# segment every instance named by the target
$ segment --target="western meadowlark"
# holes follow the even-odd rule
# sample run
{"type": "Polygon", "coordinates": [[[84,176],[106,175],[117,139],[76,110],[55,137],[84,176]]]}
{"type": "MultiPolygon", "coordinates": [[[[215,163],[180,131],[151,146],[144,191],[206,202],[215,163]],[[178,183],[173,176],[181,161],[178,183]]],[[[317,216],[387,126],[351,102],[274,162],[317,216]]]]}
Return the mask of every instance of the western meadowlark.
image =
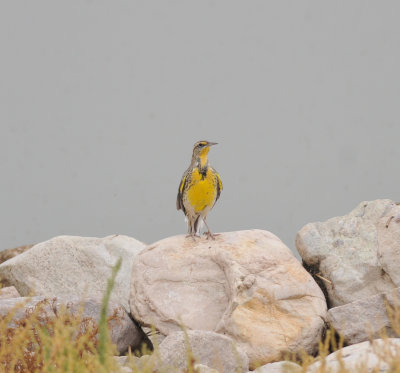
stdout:
{"type": "Polygon", "coordinates": [[[214,237],[206,221],[207,215],[218,199],[223,188],[219,174],[209,164],[207,157],[210,147],[216,143],[205,141],[199,141],[194,144],[191,164],[184,173],[179,186],[176,205],[178,210],[182,209],[188,221],[188,235],[194,237],[198,233],[200,220],[204,222],[208,230],[207,235],[210,239],[214,237]]]}

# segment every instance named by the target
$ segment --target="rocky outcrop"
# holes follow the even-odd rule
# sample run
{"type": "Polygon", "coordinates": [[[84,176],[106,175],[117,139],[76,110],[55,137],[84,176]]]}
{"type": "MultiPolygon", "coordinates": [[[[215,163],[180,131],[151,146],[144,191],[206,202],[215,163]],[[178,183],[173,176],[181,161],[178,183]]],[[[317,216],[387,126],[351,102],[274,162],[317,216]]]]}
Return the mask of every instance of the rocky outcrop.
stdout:
{"type": "Polygon", "coordinates": [[[296,246],[306,266],[313,269],[313,272],[323,277],[328,296],[328,302],[331,307],[341,306],[350,302],[383,292],[387,292],[396,287],[400,287],[400,224],[393,218],[387,229],[387,224],[391,216],[395,216],[400,212],[400,207],[390,200],[378,200],[369,202],[363,202],[347,215],[330,219],[325,222],[312,223],[308,224],[299,231],[296,238],[296,246]]]}
{"type": "Polygon", "coordinates": [[[339,373],[344,371],[349,372],[360,372],[367,373],[378,372],[382,373],[399,371],[391,369],[392,362],[396,361],[397,369],[399,366],[400,339],[396,338],[386,340],[378,339],[372,341],[372,343],[368,341],[343,348],[327,356],[324,362],[319,361],[309,366],[306,371],[308,373],[317,373],[322,372],[339,373]]]}
{"type": "MultiPolygon", "coordinates": [[[[82,334],[90,327],[96,330],[99,320],[101,305],[97,300],[92,299],[88,299],[82,302],[76,298],[48,298],[42,296],[25,298],[0,299],[0,317],[5,317],[12,312],[12,318],[8,324],[8,328],[16,328],[20,323],[20,321],[35,313],[40,321],[44,326],[53,319],[60,316],[66,312],[70,315],[80,320],[79,330],[82,334]]],[[[143,332],[134,324],[121,305],[110,303],[108,309],[108,319],[107,323],[111,339],[116,346],[119,353],[125,353],[130,346],[132,350],[139,347],[144,338],[143,332]]]]}
{"type": "Polygon", "coordinates": [[[132,273],[130,307],[135,319],[148,326],[153,325],[163,334],[168,335],[181,329],[182,324],[189,329],[214,331],[231,337],[248,354],[251,368],[270,362],[281,360],[285,352],[297,352],[304,350],[310,353],[314,352],[324,326],[324,319],[326,315],[326,303],[322,292],[313,279],[305,270],[281,240],[270,232],[258,230],[221,233],[215,240],[185,238],[181,236],[168,238],[149,246],[135,258],[132,273]]]}
{"type": "Polygon", "coordinates": [[[188,365],[188,354],[190,350],[193,357],[193,365],[198,364],[204,365],[221,373],[241,372],[248,373],[248,359],[246,355],[240,348],[236,347],[232,339],[226,336],[209,331],[195,330],[190,330],[185,333],[181,331],[172,333],[159,345],[159,354],[152,355],[154,359],[158,359],[155,364],[157,371],[169,368],[171,372],[175,369],[179,372],[187,371],[188,365]]]}
{"type": "Polygon", "coordinates": [[[107,281],[111,274],[111,269],[119,258],[122,257],[122,265],[117,277],[112,295],[112,299],[129,310],[129,279],[134,258],[146,245],[130,237],[117,235],[103,238],[98,238],[67,236],[60,236],[36,245],[27,251],[5,262],[0,265],[0,277],[4,278],[7,282],[15,287],[22,296],[27,296],[32,294],[50,297],[67,297],[71,296],[97,298],[101,299],[105,292],[107,281]]]}
{"type": "Polygon", "coordinates": [[[378,338],[384,335],[395,337],[397,333],[392,328],[392,324],[395,312],[400,313],[400,288],[398,288],[388,293],[383,293],[355,301],[342,306],[331,308],[328,312],[327,320],[334,328],[337,332],[343,336],[346,343],[353,344],[368,340],[371,338],[378,338]]]}

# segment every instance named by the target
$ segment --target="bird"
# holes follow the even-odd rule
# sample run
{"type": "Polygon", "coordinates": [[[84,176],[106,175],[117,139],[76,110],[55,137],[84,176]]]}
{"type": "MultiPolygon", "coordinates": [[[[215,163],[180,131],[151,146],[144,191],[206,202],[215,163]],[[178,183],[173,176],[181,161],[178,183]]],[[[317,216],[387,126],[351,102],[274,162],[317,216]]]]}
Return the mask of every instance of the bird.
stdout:
{"type": "Polygon", "coordinates": [[[208,154],[211,146],[217,145],[217,143],[202,140],[195,143],[193,147],[192,159],[190,165],[184,173],[179,185],[176,204],[177,210],[182,210],[187,219],[188,225],[188,233],[187,237],[195,238],[198,234],[201,221],[206,225],[208,232],[206,232],[207,238],[215,239],[216,235],[212,233],[206,221],[207,216],[219,198],[223,187],[221,179],[218,173],[210,164],[208,160],[208,154]]]}

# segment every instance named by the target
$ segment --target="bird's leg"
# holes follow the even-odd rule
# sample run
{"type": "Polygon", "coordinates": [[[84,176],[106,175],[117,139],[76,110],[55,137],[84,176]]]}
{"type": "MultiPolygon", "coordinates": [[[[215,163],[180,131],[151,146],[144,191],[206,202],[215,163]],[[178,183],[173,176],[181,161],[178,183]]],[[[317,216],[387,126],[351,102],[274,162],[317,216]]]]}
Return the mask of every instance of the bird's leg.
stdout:
{"type": "Polygon", "coordinates": [[[206,218],[203,218],[203,220],[208,230],[208,232],[205,232],[206,237],[207,235],[207,239],[208,239],[212,238],[211,239],[215,240],[215,237],[219,235],[220,234],[213,234],[210,229],[206,221],[206,218]]]}
{"type": "Polygon", "coordinates": [[[194,221],[188,217],[188,235],[187,233],[186,238],[192,237],[191,238],[195,241],[196,233],[194,229],[194,221]]]}

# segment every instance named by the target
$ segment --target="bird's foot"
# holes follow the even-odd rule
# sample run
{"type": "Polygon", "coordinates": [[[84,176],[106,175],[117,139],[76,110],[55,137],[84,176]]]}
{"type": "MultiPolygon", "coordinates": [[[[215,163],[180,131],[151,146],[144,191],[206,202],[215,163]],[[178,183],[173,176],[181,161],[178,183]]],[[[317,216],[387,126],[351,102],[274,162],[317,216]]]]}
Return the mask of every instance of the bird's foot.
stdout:
{"type": "Polygon", "coordinates": [[[193,233],[189,233],[191,234],[187,234],[185,238],[192,238],[195,242],[196,240],[196,238],[199,237],[199,236],[193,233]]]}
{"type": "Polygon", "coordinates": [[[218,236],[219,236],[219,234],[215,234],[210,231],[206,232],[203,234],[206,235],[206,239],[208,240],[210,239],[215,240],[215,237],[218,236]]]}

